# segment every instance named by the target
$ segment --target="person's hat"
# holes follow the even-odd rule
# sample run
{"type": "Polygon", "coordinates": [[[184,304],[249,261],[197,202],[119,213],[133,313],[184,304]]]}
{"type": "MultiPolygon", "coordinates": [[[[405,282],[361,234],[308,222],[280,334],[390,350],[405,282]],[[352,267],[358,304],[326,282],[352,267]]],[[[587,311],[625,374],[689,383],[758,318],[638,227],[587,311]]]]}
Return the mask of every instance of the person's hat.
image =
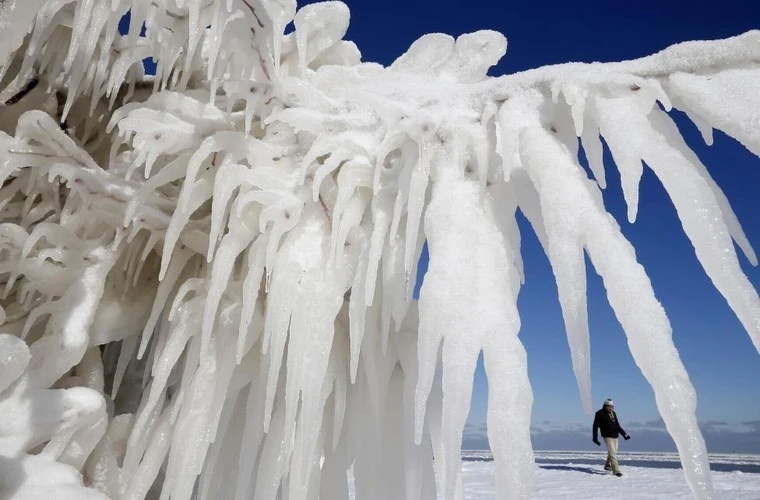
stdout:
{"type": "Polygon", "coordinates": [[[614,406],[614,403],[612,399],[606,399],[603,404],[603,406],[614,406]]]}

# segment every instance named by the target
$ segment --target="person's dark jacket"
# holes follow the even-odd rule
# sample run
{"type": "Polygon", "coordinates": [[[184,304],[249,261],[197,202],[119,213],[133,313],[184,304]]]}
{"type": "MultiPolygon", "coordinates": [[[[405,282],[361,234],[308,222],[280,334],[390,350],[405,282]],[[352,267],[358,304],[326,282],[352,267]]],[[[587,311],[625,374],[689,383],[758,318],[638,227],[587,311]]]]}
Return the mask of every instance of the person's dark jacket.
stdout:
{"type": "Polygon", "coordinates": [[[622,428],[615,412],[614,411],[610,412],[603,408],[596,412],[593,425],[593,439],[596,443],[598,439],[598,431],[601,431],[602,438],[616,438],[620,435],[627,436],[627,434],[622,428]]]}

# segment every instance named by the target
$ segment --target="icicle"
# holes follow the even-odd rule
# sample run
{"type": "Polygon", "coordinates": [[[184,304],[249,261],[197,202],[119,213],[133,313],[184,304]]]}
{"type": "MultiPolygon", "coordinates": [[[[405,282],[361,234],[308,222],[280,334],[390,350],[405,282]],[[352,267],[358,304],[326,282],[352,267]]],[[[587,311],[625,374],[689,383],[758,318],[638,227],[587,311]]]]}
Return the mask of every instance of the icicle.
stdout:
{"type": "MultiPolygon", "coordinates": [[[[312,182],[312,200],[316,202],[319,198],[319,194],[322,183],[326,177],[334,172],[339,167],[341,167],[340,172],[343,173],[349,170],[347,164],[352,162],[347,162],[346,159],[347,154],[331,154],[324,162],[314,173],[314,179],[312,182]]],[[[308,166],[302,170],[304,174],[308,171],[308,166]]]]}
{"type": "Polygon", "coordinates": [[[298,224],[304,209],[303,201],[289,194],[283,193],[274,193],[262,192],[260,199],[266,204],[269,200],[270,205],[262,210],[259,217],[259,225],[262,232],[267,228],[269,222],[272,222],[272,227],[269,231],[270,234],[266,250],[265,262],[266,266],[266,290],[268,291],[275,265],[276,257],[281,238],[298,224]]]}
{"type": "Polygon", "coordinates": [[[207,253],[207,262],[212,262],[217,244],[220,238],[220,234],[224,226],[229,214],[229,202],[235,190],[243,183],[250,171],[249,169],[242,165],[238,164],[230,164],[225,159],[219,168],[214,178],[214,193],[212,197],[211,224],[209,236],[209,247],[207,253]]]}
{"type": "Polygon", "coordinates": [[[588,95],[588,90],[584,87],[573,85],[564,85],[562,88],[562,92],[568,105],[571,107],[571,114],[577,138],[583,136],[586,106],[588,95]]]}
{"type": "Polygon", "coordinates": [[[170,295],[174,289],[182,271],[189,260],[194,254],[183,245],[176,249],[177,256],[168,267],[166,273],[158,278],[161,279],[158,287],[151,312],[142,333],[142,338],[138,354],[138,358],[142,358],[152,335],[155,327],[170,295]]]}
{"type": "MultiPolygon", "coordinates": [[[[348,461],[346,454],[345,438],[341,440],[341,444],[325,450],[325,457],[322,465],[320,486],[318,494],[318,498],[328,498],[338,500],[349,500],[348,481],[345,465],[348,461]]],[[[334,439],[338,439],[337,435],[334,439]]]]}
{"type": "MultiPolygon", "coordinates": [[[[203,182],[205,178],[204,173],[201,168],[211,155],[210,167],[216,167],[217,154],[226,148],[232,149],[229,144],[230,142],[241,143],[245,144],[243,137],[235,133],[219,133],[206,138],[193,154],[188,163],[183,186],[179,196],[178,206],[181,211],[186,212],[190,210],[191,198],[195,202],[195,197],[194,191],[197,185],[203,182]],[[196,181],[200,171],[202,176],[196,181]]],[[[189,142],[193,139],[185,139],[189,142]]]]}
{"type": "Polygon", "coordinates": [[[674,107],[684,112],[687,116],[698,129],[706,145],[712,146],[714,142],[713,128],[709,123],[690,109],[682,101],[677,95],[672,97],[674,107]]]}
{"type": "MultiPolygon", "coordinates": [[[[633,149],[655,172],[673,201],[686,233],[694,246],[697,256],[706,272],[742,322],[756,348],[760,352],[760,298],[752,285],[741,270],[731,239],[732,235],[745,249],[749,246],[743,233],[734,218],[731,226],[726,225],[725,219],[732,220],[730,206],[722,209],[720,201],[724,197],[716,195],[717,188],[702,164],[684,142],[672,120],[661,111],[653,110],[647,118],[625,108],[615,108],[606,119],[610,146],[613,150],[620,149],[631,155],[633,149]],[[620,136],[620,126],[613,125],[613,120],[625,120],[625,138],[620,136]]],[[[754,261],[754,253],[749,249],[748,253],[754,261]]]]}
{"type": "Polygon", "coordinates": [[[212,197],[212,184],[208,179],[204,178],[194,185],[192,201],[187,211],[180,210],[176,210],[173,215],[167,228],[162,251],[159,279],[163,279],[167,272],[174,251],[181,234],[190,220],[191,214],[212,197]]]}
{"type": "Polygon", "coordinates": [[[338,222],[333,224],[333,233],[331,236],[331,248],[330,257],[327,263],[341,265],[341,257],[346,247],[350,245],[348,239],[350,233],[354,231],[360,225],[370,198],[366,192],[361,191],[348,202],[338,222]]]}
{"type": "Polygon", "coordinates": [[[619,134],[628,128],[614,127],[608,129],[607,125],[612,123],[611,116],[618,116],[625,114],[627,110],[635,108],[635,104],[630,99],[622,98],[614,98],[610,99],[599,96],[595,97],[595,109],[597,110],[601,133],[607,140],[616,164],[620,172],[622,188],[628,209],[628,221],[631,223],[635,222],[638,210],[639,190],[639,185],[643,170],[640,152],[627,148],[618,147],[623,137],[619,134]]]}
{"type": "Polygon", "coordinates": [[[411,186],[411,179],[419,158],[419,154],[422,149],[415,144],[406,143],[402,153],[401,166],[401,170],[398,174],[397,185],[397,191],[393,207],[393,216],[390,229],[389,237],[390,241],[395,241],[398,236],[398,229],[401,223],[402,217],[408,208],[409,191],[411,186]]]}
{"type": "Polygon", "coordinates": [[[374,299],[378,268],[381,259],[386,237],[392,218],[392,209],[394,201],[394,187],[389,178],[392,174],[387,171],[395,168],[400,161],[400,155],[392,159],[387,158],[381,163],[377,163],[374,187],[374,194],[371,207],[372,219],[372,232],[370,240],[370,247],[368,259],[366,283],[364,294],[367,306],[372,306],[374,299]]]}
{"type": "MultiPolygon", "coordinates": [[[[342,168],[337,180],[338,192],[332,213],[333,225],[331,239],[332,243],[331,247],[330,262],[335,261],[337,255],[341,254],[349,231],[360,224],[369,201],[369,190],[364,188],[371,188],[371,171],[368,163],[361,158],[347,163],[342,168]]],[[[314,200],[318,201],[318,193],[314,200]]]]}
{"type": "MultiPolygon", "coordinates": [[[[368,230],[362,227],[356,231],[356,239],[359,241],[354,244],[359,249],[354,251],[358,255],[357,268],[351,287],[351,295],[349,301],[349,317],[350,321],[349,332],[349,370],[351,382],[355,383],[358,369],[359,355],[364,336],[367,328],[366,320],[368,306],[364,296],[366,275],[364,271],[367,267],[369,256],[368,230]]],[[[375,314],[370,314],[371,321],[376,319],[375,314]]],[[[374,329],[372,324],[369,328],[374,329]]],[[[376,307],[373,312],[377,311],[376,307]]]]}
{"type": "MultiPolygon", "coordinates": [[[[477,164],[478,180],[481,196],[484,195],[488,182],[491,159],[497,143],[497,134],[495,122],[489,118],[487,122],[482,124],[483,129],[482,133],[478,133],[479,129],[475,128],[473,131],[473,136],[470,146],[474,153],[469,155],[475,159],[477,164]]],[[[464,170],[467,172],[467,165],[464,170]]],[[[493,107],[495,114],[495,104],[493,107]]]]}
{"type": "Polygon", "coordinates": [[[708,75],[681,73],[676,73],[670,76],[668,82],[670,90],[692,111],[713,127],[722,130],[739,141],[756,155],[760,157],[760,132],[756,125],[760,119],[760,68],[744,68],[742,69],[726,69],[717,73],[708,75]]]}
{"type": "Polygon", "coordinates": [[[252,361],[254,365],[254,373],[247,396],[245,412],[245,421],[244,428],[241,438],[241,446],[239,456],[239,467],[235,489],[235,498],[250,498],[253,492],[252,487],[256,479],[255,470],[257,466],[257,457],[264,434],[263,428],[264,406],[263,398],[257,397],[257,392],[262,391],[267,368],[266,365],[268,357],[264,356],[257,357],[256,350],[252,350],[252,361]]]}
{"type": "Polygon", "coordinates": [[[201,312],[192,310],[194,304],[200,301],[196,299],[183,305],[176,323],[172,325],[172,334],[160,355],[158,362],[152,372],[152,381],[143,400],[134,425],[132,435],[136,436],[147,435],[148,429],[152,426],[150,422],[161,408],[161,404],[165,395],[165,388],[170,375],[191,337],[197,333],[197,327],[201,312]]]}
{"type": "Polygon", "coordinates": [[[127,369],[127,366],[135,352],[139,340],[135,337],[128,337],[122,341],[122,344],[117,364],[117,368],[113,380],[111,394],[111,398],[115,400],[122,382],[125,373],[127,369]]]}
{"type": "MultiPolygon", "coordinates": [[[[236,360],[239,364],[247,347],[251,346],[256,340],[249,339],[251,324],[254,317],[256,305],[258,304],[262,278],[264,272],[265,258],[265,249],[267,245],[267,238],[268,234],[264,234],[255,239],[249,250],[247,261],[247,266],[248,270],[245,277],[243,285],[242,308],[238,336],[236,360]]],[[[257,331],[260,325],[256,325],[257,331]]]]}
{"type": "Polygon", "coordinates": [[[498,152],[502,159],[504,180],[509,181],[513,171],[522,167],[518,148],[519,142],[519,120],[514,116],[521,111],[509,100],[503,103],[499,109],[498,120],[498,127],[500,132],[498,144],[500,148],[498,152]]]}
{"type": "Polygon", "coordinates": [[[428,173],[420,160],[420,164],[413,170],[410,182],[408,207],[407,212],[404,263],[405,272],[409,277],[415,267],[419,257],[418,249],[420,236],[418,234],[420,226],[420,220],[423,214],[423,209],[428,181],[428,173]]]}
{"type": "Polygon", "coordinates": [[[4,42],[0,54],[0,78],[1,80],[10,66],[9,56],[13,54],[22,44],[26,35],[30,29],[36,16],[46,2],[43,0],[33,0],[28,2],[4,2],[0,9],[0,29],[4,34],[4,42]]]}
{"type": "Polygon", "coordinates": [[[396,168],[400,162],[402,148],[407,139],[407,135],[403,133],[396,133],[385,138],[377,148],[374,174],[373,191],[376,195],[380,191],[381,185],[381,179],[385,178],[396,168]]]}
{"type": "Polygon", "coordinates": [[[308,220],[301,238],[286,242],[301,249],[308,240],[316,243],[307,246],[315,250],[308,260],[300,259],[301,271],[300,286],[301,290],[291,320],[288,345],[285,411],[285,423],[286,435],[290,435],[289,431],[295,424],[299,395],[301,400],[299,421],[303,435],[302,451],[306,452],[305,460],[310,461],[316,450],[311,442],[317,435],[322,423],[323,409],[327,395],[325,387],[329,356],[333,344],[335,319],[344,303],[343,297],[354,275],[356,263],[348,261],[346,266],[338,270],[333,270],[332,266],[326,265],[328,246],[327,233],[323,219],[319,217],[308,220]]]}
{"type": "Polygon", "coordinates": [[[208,351],[220,301],[223,293],[226,289],[234,266],[239,255],[253,239],[253,233],[247,229],[242,221],[231,221],[230,230],[222,240],[211,270],[210,285],[206,297],[202,320],[202,326],[201,333],[202,337],[201,352],[202,360],[207,359],[206,355],[208,351]]]}
{"type": "MultiPolygon", "coordinates": [[[[326,342],[326,338],[332,339],[332,324],[337,311],[333,313],[328,310],[322,313],[324,317],[317,315],[320,311],[314,310],[315,317],[309,317],[309,312],[314,306],[306,306],[305,311],[300,307],[309,304],[319,304],[320,300],[327,301],[324,305],[330,305],[336,298],[332,296],[330,275],[320,276],[326,261],[319,261],[325,257],[319,250],[324,251],[327,240],[319,212],[311,211],[306,221],[289,234],[278,254],[278,263],[275,270],[269,295],[270,305],[265,321],[264,349],[269,349],[273,360],[270,366],[266,394],[265,429],[268,428],[282,357],[289,331],[291,337],[288,343],[288,355],[287,359],[288,373],[287,383],[288,391],[286,418],[288,425],[295,416],[295,406],[301,386],[305,382],[300,374],[307,364],[299,356],[300,351],[305,354],[302,336],[311,330],[312,343],[326,342]],[[328,280],[321,287],[323,296],[327,291],[327,297],[320,298],[312,288],[318,285],[310,280],[328,280]],[[314,248],[309,258],[300,254],[299,248],[314,248]],[[291,365],[298,360],[298,366],[291,365]],[[329,317],[329,326],[326,322],[329,317]]],[[[319,373],[321,362],[326,363],[326,359],[315,359],[312,369],[319,373]]],[[[341,301],[344,291],[338,291],[341,301]]],[[[315,356],[324,351],[316,350],[315,356]]]]}
{"type": "Polygon", "coordinates": [[[605,171],[603,161],[603,148],[600,136],[600,132],[598,126],[587,119],[584,128],[581,138],[583,148],[590,168],[601,190],[606,188],[606,182],[605,171]]]}
{"type": "Polygon", "coordinates": [[[205,451],[210,437],[206,431],[211,405],[207,403],[213,396],[215,378],[214,373],[217,368],[215,363],[216,353],[212,351],[208,357],[212,361],[198,367],[192,378],[192,383],[187,385],[188,389],[187,400],[183,402],[184,411],[180,413],[175,424],[175,431],[170,449],[166,474],[167,480],[162,489],[160,500],[167,500],[170,496],[185,499],[191,498],[196,478],[200,473],[206,455],[205,451]],[[199,436],[195,439],[189,441],[185,436],[199,436]]]}
{"type": "Polygon", "coordinates": [[[572,362],[582,404],[585,411],[590,414],[592,410],[591,393],[590,346],[586,297],[586,273],[582,235],[583,231],[579,221],[568,217],[569,209],[563,205],[540,203],[538,196],[530,180],[524,178],[525,172],[519,172],[512,179],[516,183],[511,192],[516,194],[517,202],[531,223],[550,261],[556,279],[561,307],[571,353],[572,362]]]}
{"type": "MultiPolygon", "coordinates": [[[[277,403],[274,407],[274,412],[271,418],[272,425],[264,436],[256,473],[257,480],[253,500],[264,500],[275,498],[284,473],[285,461],[283,454],[282,447],[287,438],[283,435],[285,419],[284,414],[284,391],[278,391],[279,396],[277,403]]],[[[291,436],[287,436],[288,441],[291,436]]]]}
{"type": "Polygon", "coordinates": [[[231,404],[225,404],[221,411],[220,423],[217,432],[217,438],[212,442],[207,455],[207,464],[199,478],[198,489],[198,498],[204,499],[211,498],[213,494],[220,498],[234,498],[235,478],[237,471],[239,451],[241,443],[239,438],[242,434],[244,421],[244,399],[234,392],[238,391],[230,391],[235,402],[231,404]]]}

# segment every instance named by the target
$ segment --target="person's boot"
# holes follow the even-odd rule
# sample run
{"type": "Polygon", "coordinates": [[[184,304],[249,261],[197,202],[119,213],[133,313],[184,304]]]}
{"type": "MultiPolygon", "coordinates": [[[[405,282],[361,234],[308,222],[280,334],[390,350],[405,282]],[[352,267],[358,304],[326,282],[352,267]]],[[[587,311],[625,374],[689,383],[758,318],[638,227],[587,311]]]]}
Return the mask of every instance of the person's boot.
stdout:
{"type": "Polygon", "coordinates": [[[614,475],[618,477],[621,477],[623,475],[622,472],[618,471],[619,472],[615,472],[614,475]]]}
{"type": "Polygon", "coordinates": [[[605,464],[604,469],[606,471],[611,471],[611,466],[610,466],[607,464],[605,464]]]}

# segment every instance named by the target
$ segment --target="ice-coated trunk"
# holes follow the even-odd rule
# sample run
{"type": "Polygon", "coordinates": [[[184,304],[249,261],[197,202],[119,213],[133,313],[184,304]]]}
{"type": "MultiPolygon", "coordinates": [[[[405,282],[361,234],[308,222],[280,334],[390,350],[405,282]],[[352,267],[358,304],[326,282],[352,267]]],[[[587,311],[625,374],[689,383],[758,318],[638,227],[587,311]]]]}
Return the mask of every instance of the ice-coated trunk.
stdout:
{"type": "Polygon", "coordinates": [[[416,399],[416,426],[418,442],[424,423],[426,405],[441,351],[443,400],[442,410],[443,472],[444,499],[462,499],[460,451],[464,426],[469,412],[474,372],[479,354],[483,349],[486,371],[493,382],[489,385],[488,432],[497,467],[497,485],[500,498],[528,498],[533,486],[534,463],[529,431],[532,402],[532,394],[527,374],[526,354],[517,336],[520,324],[512,281],[519,279],[513,261],[509,259],[504,239],[481,198],[477,182],[466,180],[455,163],[438,164],[430,201],[425,216],[425,231],[430,251],[430,260],[419,303],[420,318],[418,348],[419,372],[416,399]]]}

